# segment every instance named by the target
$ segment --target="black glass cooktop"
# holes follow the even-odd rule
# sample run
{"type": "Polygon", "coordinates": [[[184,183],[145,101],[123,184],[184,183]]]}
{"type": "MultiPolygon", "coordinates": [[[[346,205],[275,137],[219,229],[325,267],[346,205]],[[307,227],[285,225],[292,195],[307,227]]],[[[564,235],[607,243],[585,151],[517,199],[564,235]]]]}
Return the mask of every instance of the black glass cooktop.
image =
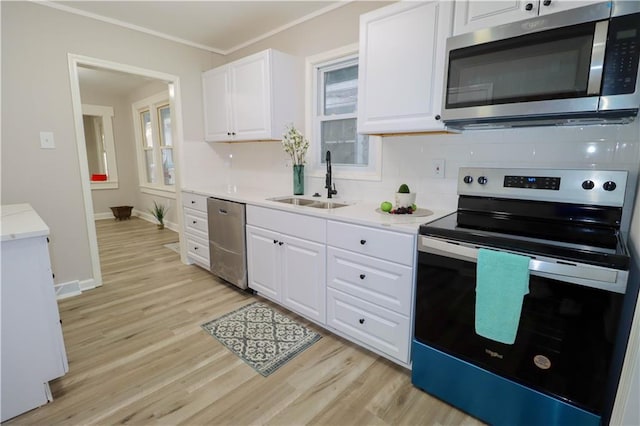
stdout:
{"type": "Polygon", "coordinates": [[[589,223],[574,223],[570,220],[559,222],[520,218],[498,213],[492,214],[480,214],[461,210],[429,223],[421,225],[419,231],[421,235],[438,237],[450,240],[519,252],[528,255],[545,256],[570,261],[625,270],[629,269],[629,255],[618,229],[589,223]]]}

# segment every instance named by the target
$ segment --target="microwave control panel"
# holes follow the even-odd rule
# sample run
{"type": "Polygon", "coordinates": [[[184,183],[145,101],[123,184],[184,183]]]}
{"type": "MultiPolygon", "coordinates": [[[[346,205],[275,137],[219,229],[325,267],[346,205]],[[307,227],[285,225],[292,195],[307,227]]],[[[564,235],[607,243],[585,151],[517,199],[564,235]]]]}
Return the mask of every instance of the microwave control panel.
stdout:
{"type": "Polygon", "coordinates": [[[636,89],[640,56],[640,14],[633,14],[624,16],[612,18],[609,27],[607,49],[605,56],[604,71],[604,78],[602,84],[602,95],[617,95],[634,93],[636,89]]]}

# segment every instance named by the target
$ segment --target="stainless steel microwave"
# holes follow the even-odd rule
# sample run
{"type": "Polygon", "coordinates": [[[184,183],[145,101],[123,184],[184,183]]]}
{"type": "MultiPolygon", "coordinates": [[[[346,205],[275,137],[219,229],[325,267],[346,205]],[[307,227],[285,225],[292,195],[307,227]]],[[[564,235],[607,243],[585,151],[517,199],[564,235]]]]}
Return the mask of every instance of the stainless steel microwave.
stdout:
{"type": "Polygon", "coordinates": [[[442,119],[449,129],[464,129],[569,124],[612,123],[629,123],[637,116],[640,102],[638,71],[640,52],[640,1],[617,1],[600,3],[447,38],[446,51],[445,89],[443,95],[442,119]]]}

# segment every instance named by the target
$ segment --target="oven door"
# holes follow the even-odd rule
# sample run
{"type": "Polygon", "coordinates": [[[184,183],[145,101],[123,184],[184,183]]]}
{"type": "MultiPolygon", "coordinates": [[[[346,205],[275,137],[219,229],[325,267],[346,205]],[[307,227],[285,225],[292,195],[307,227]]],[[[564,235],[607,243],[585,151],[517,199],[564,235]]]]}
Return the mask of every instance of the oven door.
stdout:
{"type": "Polygon", "coordinates": [[[466,247],[434,238],[420,236],[419,243],[414,337],[417,341],[502,376],[596,414],[601,414],[607,378],[623,294],[568,282],[563,275],[535,271],[540,265],[533,263],[530,277],[529,294],[525,296],[516,340],[513,345],[502,344],[475,334],[475,295],[477,247],[466,247]]]}

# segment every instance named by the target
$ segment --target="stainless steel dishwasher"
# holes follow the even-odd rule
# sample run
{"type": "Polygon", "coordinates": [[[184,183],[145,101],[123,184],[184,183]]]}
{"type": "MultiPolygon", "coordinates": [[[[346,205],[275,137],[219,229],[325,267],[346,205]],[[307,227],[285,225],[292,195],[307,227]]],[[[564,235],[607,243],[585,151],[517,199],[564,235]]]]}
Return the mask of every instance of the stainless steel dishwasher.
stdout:
{"type": "Polygon", "coordinates": [[[245,240],[245,204],[210,197],[207,202],[210,257],[210,268],[211,272],[228,282],[242,289],[247,289],[246,245],[245,240]]]}

